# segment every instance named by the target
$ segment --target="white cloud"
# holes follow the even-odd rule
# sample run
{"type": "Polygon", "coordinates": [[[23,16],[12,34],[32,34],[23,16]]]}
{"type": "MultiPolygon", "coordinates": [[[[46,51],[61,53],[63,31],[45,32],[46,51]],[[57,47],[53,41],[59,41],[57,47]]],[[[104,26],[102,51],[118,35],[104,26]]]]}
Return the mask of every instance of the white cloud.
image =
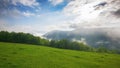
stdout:
{"type": "Polygon", "coordinates": [[[62,3],[63,2],[65,1],[63,0],[47,0],[50,2],[55,6],[62,3]]]}
{"type": "Polygon", "coordinates": [[[1,18],[21,18],[19,17],[23,16],[22,12],[16,9],[12,9],[14,10],[2,10],[1,15],[0,14],[1,18]]]}
{"type": "Polygon", "coordinates": [[[38,6],[40,4],[35,0],[12,0],[12,3],[15,5],[17,5],[17,3],[23,4],[25,6],[33,7],[34,6],[38,6]]]}
{"type": "Polygon", "coordinates": [[[74,39],[72,39],[72,41],[76,41],[80,43],[82,43],[86,45],[88,45],[85,38],[81,38],[80,40],[74,39]]]}
{"type": "MultiPolygon", "coordinates": [[[[1,30],[12,32],[12,31],[19,32],[29,33],[39,36],[41,36],[46,33],[54,30],[66,30],[64,31],[68,30],[72,30],[73,29],[69,29],[69,25],[68,27],[69,23],[63,24],[57,24],[59,25],[55,24],[51,24],[47,25],[49,24],[46,25],[38,23],[36,24],[30,24],[32,23],[28,24],[30,23],[26,24],[18,24],[10,25],[11,22],[7,21],[9,22],[3,21],[5,20],[0,20],[0,31],[3,31],[1,30]]],[[[19,21],[18,23],[20,23],[19,21]]],[[[13,23],[13,22],[12,21],[12,23],[13,23]]]]}
{"type": "Polygon", "coordinates": [[[23,15],[27,17],[35,16],[35,14],[33,13],[27,12],[23,12],[23,15]]]}
{"type": "MultiPolygon", "coordinates": [[[[4,17],[5,18],[9,17],[10,18],[20,18],[21,17],[22,19],[22,16],[26,17],[35,16],[36,13],[36,17],[39,12],[40,12],[41,8],[39,4],[40,3],[36,1],[38,0],[0,0],[1,5],[0,6],[0,17],[3,18],[4,17]],[[27,6],[31,8],[32,9],[34,9],[32,10],[37,12],[32,12],[28,9],[24,9],[24,10],[19,9],[16,7],[14,7],[17,5],[18,5],[21,4],[25,6],[27,6]],[[12,7],[12,9],[10,5],[14,5],[16,5],[14,6],[12,7]]],[[[22,6],[22,7],[23,7],[24,6],[22,6]]]]}
{"type": "Polygon", "coordinates": [[[0,20],[0,32],[2,30],[6,30],[7,26],[9,26],[5,20],[1,19],[0,20]]]}
{"type": "Polygon", "coordinates": [[[42,34],[42,29],[41,31],[42,28],[38,26],[34,25],[21,25],[17,24],[10,26],[10,22],[7,22],[0,20],[0,31],[7,31],[12,32],[12,31],[16,32],[20,32],[29,33],[39,36],[43,35],[42,34]]]}
{"type": "Polygon", "coordinates": [[[98,27],[102,28],[103,27],[104,29],[105,27],[108,28],[112,27],[111,28],[114,26],[115,27],[120,27],[120,23],[119,25],[120,20],[118,17],[117,19],[113,13],[118,10],[120,9],[119,6],[120,8],[120,1],[118,0],[75,0],[70,2],[69,2],[67,6],[64,8],[63,13],[66,15],[68,15],[68,17],[73,17],[72,21],[71,22],[73,23],[72,26],[75,24],[77,25],[75,26],[76,28],[83,27],[91,28],[92,26],[92,28],[95,27],[100,28],[98,27]]]}
{"type": "Polygon", "coordinates": [[[70,23],[64,23],[64,24],[52,25],[50,25],[46,27],[49,31],[47,31],[47,32],[55,30],[60,30],[65,31],[69,31],[73,30],[73,29],[69,27],[70,23]]]}
{"type": "Polygon", "coordinates": [[[32,13],[28,11],[24,12],[18,10],[18,9],[15,9],[11,10],[5,11],[2,13],[4,17],[8,17],[17,19],[25,17],[29,17],[36,16],[39,14],[32,13]]]}
{"type": "MultiPolygon", "coordinates": [[[[70,29],[68,25],[69,25],[71,24],[63,21],[66,20],[64,15],[62,15],[58,12],[48,13],[41,15],[37,17],[36,16],[37,14],[30,13],[29,11],[25,12],[20,12],[20,11],[16,9],[17,10],[13,10],[8,13],[12,15],[10,16],[9,14],[10,18],[12,16],[14,17],[15,15],[15,18],[19,18],[19,16],[21,17],[26,17],[26,16],[30,18],[27,18],[28,23],[27,21],[26,23],[26,20],[24,18],[20,19],[18,19],[15,21],[8,21],[7,25],[8,24],[9,25],[11,22],[12,24],[13,25],[7,26],[0,24],[0,28],[2,25],[2,29],[1,27],[0,30],[6,30],[11,32],[12,31],[19,32],[32,33],[32,34],[40,36],[44,34],[53,30],[73,30],[71,29],[70,29]]],[[[6,15],[8,15],[7,13],[6,15]]]]}
{"type": "MultiPolygon", "coordinates": [[[[66,7],[64,8],[63,12],[66,16],[71,17],[72,17],[72,21],[70,18],[70,22],[72,22],[70,26],[70,27],[76,29],[74,30],[79,32],[83,29],[86,30],[84,29],[89,29],[96,30],[102,33],[102,32],[106,34],[106,36],[110,37],[108,38],[113,38],[111,39],[119,42],[120,40],[120,0],[72,0],[74,1],[70,1],[66,7]],[[88,2],[85,1],[90,1],[88,2]]],[[[89,31],[88,33],[90,33],[89,31]]]]}

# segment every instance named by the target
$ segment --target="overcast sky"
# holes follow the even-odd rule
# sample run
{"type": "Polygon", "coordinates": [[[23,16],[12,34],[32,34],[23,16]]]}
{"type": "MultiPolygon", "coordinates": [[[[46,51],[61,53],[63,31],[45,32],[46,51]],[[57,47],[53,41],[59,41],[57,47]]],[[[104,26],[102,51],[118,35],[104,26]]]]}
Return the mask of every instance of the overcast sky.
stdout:
{"type": "Polygon", "coordinates": [[[0,31],[4,30],[9,31],[22,32],[31,33],[35,35],[42,35],[50,31],[55,30],[65,30],[65,31],[82,28],[112,28],[119,29],[120,27],[120,0],[0,0],[0,31]]]}

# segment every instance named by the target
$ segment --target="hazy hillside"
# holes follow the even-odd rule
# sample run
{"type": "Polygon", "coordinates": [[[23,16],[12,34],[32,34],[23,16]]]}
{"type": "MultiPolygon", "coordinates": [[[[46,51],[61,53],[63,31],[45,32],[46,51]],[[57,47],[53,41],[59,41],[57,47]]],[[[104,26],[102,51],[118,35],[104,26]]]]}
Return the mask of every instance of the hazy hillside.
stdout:
{"type": "Polygon", "coordinates": [[[112,37],[112,33],[109,32],[112,32],[107,30],[109,29],[106,29],[107,31],[100,29],[78,29],[80,30],[66,31],[55,31],[49,32],[43,36],[46,37],[48,39],[58,40],[62,39],[66,39],[70,40],[83,42],[87,43],[87,44],[92,46],[95,47],[99,47],[99,45],[105,45],[103,46],[109,49],[118,49],[119,50],[120,49],[120,45],[119,41],[120,41],[118,37],[118,40],[114,40],[112,37]],[[111,36],[108,35],[111,34],[111,36]]]}
{"type": "Polygon", "coordinates": [[[68,50],[52,48],[48,47],[40,46],[30,45],[24,44],[10,43],[6,43],[0,42],[0,68],[120,68],[120,55],[114,54],[97,53],[91,52],[86,52],[78,51],[68,50]]]}

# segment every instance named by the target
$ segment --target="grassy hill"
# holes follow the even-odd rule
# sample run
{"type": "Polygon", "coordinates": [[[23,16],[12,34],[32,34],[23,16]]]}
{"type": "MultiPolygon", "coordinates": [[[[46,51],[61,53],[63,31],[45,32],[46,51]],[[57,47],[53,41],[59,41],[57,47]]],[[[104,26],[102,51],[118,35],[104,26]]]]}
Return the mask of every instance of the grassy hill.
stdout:
{"type": "Polygon", "coordinates": [[[114,54],[97,53],[91,52],[87,52],[77,51],[61,49],[51,48],[50,47],[38,46],[26,44],[10,43],[8,43],[0,42],[0,68],[120,68],[120,55],[114,54]]]}

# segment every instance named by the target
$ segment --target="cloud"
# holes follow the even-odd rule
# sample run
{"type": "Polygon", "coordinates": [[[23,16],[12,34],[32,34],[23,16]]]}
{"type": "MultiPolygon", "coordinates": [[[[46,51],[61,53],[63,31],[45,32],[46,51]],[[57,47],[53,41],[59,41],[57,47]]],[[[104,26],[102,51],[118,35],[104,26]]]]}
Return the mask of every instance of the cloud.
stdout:
{"type": "Polygon", "coordinates": [[[12,0],[12,4],[17,5],[19,3],[25,6],[33,7],[34,6],[38,6],[40,4],[35,0],[12,0]]]}
{"type": "Polygon", "coordinates": [[[20,4],[24,5],[25,6],[32,7],[41,5],[35,0],[0,0],[0,9],[10,9],[10,6],[14,7],[20,4]]]}
{"type": "Polygon", "coordinates": [[[6,30],[6,28],[9,26],[5,20],[1,19],[0,20],[0,31],[3,30],[7,31],[6,30]]]}
{"type": "Polygon", "coordinates": [[[120,9],[118,9],[118,10],[114,12],[114,15],[120,18],[120,9]]]}
{"type": "Polygon", "coordinates": [[[9,0],[0,0],[0,17],[4,15],[5,11],[6,9],[6,11],[9,10],[9,6],[11,5],[9,2],[9,0]]]}
{"type": "Polygon", "coordinates": [[[66,31],[70,31],[74,29],[72,29],[67,25],[70,25],[70,23],[64,23],[64,24],[52,25],[50,25],[46,27],[49,31],[47,31],[47,32],[55,30],[59,30],[66,31]]]}
{"type": "Polygon", "coordinates": [[[63,12],[63,14],[67,16],[72,18],[72,21],[71,18],[69,22],[71,22],[70,28],[75,28],[73,29],[79,32],[81,32],[79,31],[83,29],[85,30],[90,29],[99,31],[101,33],[106,33],[104,34],[113,40],[118,41],[119,43],[120,39],[120,30],[119,32],[120,28],[120,0],[72,0],[74,1],[70,1],[64,9],[63,12]]]}
{"type": "Polygon", "coordinates": [[[64,2],[64,0],[49,0],[48,1],[52,3],[50,4],[53,4],[55,6],[64,2]]]}
{"type": "Polygon", "coordinates": [[[80,40],[74,39],[72,39],[72,41],[76,41],[80,43],[82,43],[86,45],[88,45],[85,38],[81,38],[80,40]]]}
{"type": "Polygon", "coordinates": [[[12,31],[19,32],[32,33],[32,34],[40,36],[50,31],[55,30],[71,30],[68,25],[71,25],[64,20],[66,20],[64,15],[60,14],[60,12],[55,12],[43,14],[39,16],[36,14],[32,13],[28,11],[24,12],[19,11],[19,10],[16,9],[8,12],[7,12],[6,16],[7,15],[11,17],[14,17],[15,19],[16,20],[12,20],[8,21],[10,20],[7,21],[7,25],[1,25],[6,23],[5,22],[0,24],[0,28],[1,26],[0,30],[6,30],[10,32],[12,31]],[[18,17],[22,17],[22,19],[17,19],[15,18],[20,18],[18,17]],[[37,15],[38,17],[35,16],[37,15]],[[26,17],[28,18],[23,18],[26,17]]]}
{"type": "Polygon", "coordinates": [[[4,12],[2,12],[0,16],[2,17],[0,18],[4,17],[5,18],[18,19],[25,17],[29,17],[36,16],[39,14],[32,13],[28,11],[24,12],[21,11],[17,9],[12,9],[14,10],[7,10],[9,11],[4,10],[4,12]]]}
{"type": "Polygon", "coordinates": [[[22,16],[23,16],[22,12],[16,9],[12,9],[14,10],[10,10],[6,11],[5,15],[4,13],[5,17],[10,17],[8,18],[12,17],[10,18],[16,18],[16,19],[21,17],[22,16]]]}
{"type": "Polygon", "coordinates": [[[44,25],[46,24],[42,24],[39,22],[37,23],[36,21],[32,23],[30,22],[26,23],[28,24],[24,23],[21,23],[21,21],[19,20],[15,21],[18,22],[14,24],[10,24],[15,22],[11,21],[9,21],[1,19],[0,20],[0,31],[3,31],[1,30],[12,32],[13,31],[18,32],[22,32],[29,33],[39,36],[41,36],[46,33],[53,30],[70,30],[68,24],[70,23],[62,24],[57,24],[59,25],[55,24],[50,24],[44,25]],[[16,24],[19,23],[20,23],[22,24],[16,24]]]}
{"type": "Polygon", "coordinates": [[[28,17],[35,16],[36,14],[28,12],[23,12],[23,16],[28,17]]]}
{"type": "Polygon", "coordinates": [[[12,31],[16,32],[20,32],[29,33],[39,36],[43,35],[42,34],[42,30],[41,29],[43,28],[38,27],[40,26],[34,25],[26,25],[20,24],[22,25],[16,24],[15,24],[11,26],[10,22],[8,22],[4,20],[0,20],[0,31],[7,31],[12,32],[12,31]],[[34,28],[33,29],[33,27],[34,27],[34,28]]]}
{"type": "Polygon", "coordinates": [[[85,27],[89,28],[92,27],[103,28],[101,27],[106,28],[104,27],[109,28],[107,27],[111,28],[110,27],[112,28],[113,26],[116,27],[120,26],[119,23],[120,22],[119,18],[116,18],[115,15],[118,16],[119,16],[119,12],[120,2],[119,0],[72,0],[74,1],[70,1],[66,7],[64,8],[63,13],[66,15],[68,15],[68,17],[73,17],[72,21],[70,21],[74,24],[70,25],[73,27],[76,23],[77,26],[75,26],[76,28],[79,27],[77,28],[81,27],[85,27]]]}
{"type": "Polygon", "coordinates": [[[40,10],[40,8],[39,3],[35,0],[0,0],[0,17],[3,18],[17,18],[28,17],[35,16],[35,14],[38,15],[37,13],[39,12],[36,12],[36,10],[40,10]],[[26,6],[30,8],[28,9],[23,9],[22,10],[17,7],[18,5],[24,7],[22,6],[26,7],[26,6]],[[31,9],[35,10],[35,12],[33,12],[30,10],[28,10],[31,9]]]}
{"type": "Polygon", "coordinates": [[[9,0],[0,0],[0,9],[2,9],[6,8],[7,9],[9,5],[10,5],[9,0]]]}
{"type": "MultiPolygon", "coordinates": [[[[9,27],[4,25],[1,29],[4,27],[4,29],[6,29],[10,31],[17,31],[28,32],[36,34],[43,33],[53,30],[72,30],[74,27],[74,29],[87,28],[105,28],[105,29],[112,28],[117,29],[113,31],[117,33],[119,32],[116,30],[120,29],[117,27],[120,27],[120,7],[120,0],[66,0],[69,1],[69,2],[65,8],[63,10],[61,14],[57,14],[53,13],[49,15],[49,14],[46,13],[46,16],[43,16],[36,13],[30,12],[29,10],[21,11],[20,10],[16,8],[10,9],[9,5],[13,4],[12,5],[16,6],[20,4],[24,5],[25,6],[29,6],[27,7],[33,8],[35,6],[39,6],[39,2],[38,4],[37,0],[11,0],[13,2],[9,2],[10,0],[0,0],[0,16],[4,17],[3,16],[11,18],[12,17],[14,18],[27,17],[40,16],[38,17],[40,20],[38,21],[43,23],[42,24],[47,22],[46,26],[40,25],[37,22],[37,25],[17,25],[9,27]],[[43,20],[40,19],[41,17],[43,20]],[[46,21],[43,21],[44,20],[46,21]]],[[[49,0],[49,2],[55,6],[60,4],[64,2],[64,0],[49,0]]],[[[34,10],[37,11],[39,12],[39,10],[34,10]]],[[[110,31],[109,30],[105,30],[108,31],[110,31]]],[[[111,30],[113,29],[109,29],[111,30]]]]}

